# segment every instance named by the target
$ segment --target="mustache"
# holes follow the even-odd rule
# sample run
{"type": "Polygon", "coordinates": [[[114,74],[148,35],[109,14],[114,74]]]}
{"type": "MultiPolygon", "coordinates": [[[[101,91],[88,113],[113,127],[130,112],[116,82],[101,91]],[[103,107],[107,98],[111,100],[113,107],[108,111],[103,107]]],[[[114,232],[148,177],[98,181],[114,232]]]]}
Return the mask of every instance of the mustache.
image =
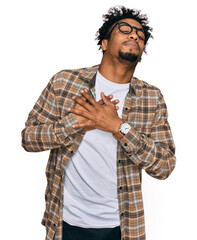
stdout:
{"type": "Polygon", "coordinates": [[[140,47],[138,43],[130,40],[126,40],[128,41],[125,41],[121,44],[125,45],[123,44],[129,44],[137,47],[139,51],[140,49],[140,47]]]}

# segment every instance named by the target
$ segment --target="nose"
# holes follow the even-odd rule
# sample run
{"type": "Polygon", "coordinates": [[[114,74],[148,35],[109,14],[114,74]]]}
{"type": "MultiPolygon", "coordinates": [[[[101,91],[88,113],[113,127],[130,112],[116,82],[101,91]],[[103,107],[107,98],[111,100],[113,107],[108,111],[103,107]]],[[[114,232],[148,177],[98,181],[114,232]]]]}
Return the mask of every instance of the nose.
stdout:
{"type": "Polygon", "coordinates": [[[129,38],[134,39],[132,40],[138,41],[138,36],[136,32],[136,30],[134,30],[129,34],[129,38]]]}

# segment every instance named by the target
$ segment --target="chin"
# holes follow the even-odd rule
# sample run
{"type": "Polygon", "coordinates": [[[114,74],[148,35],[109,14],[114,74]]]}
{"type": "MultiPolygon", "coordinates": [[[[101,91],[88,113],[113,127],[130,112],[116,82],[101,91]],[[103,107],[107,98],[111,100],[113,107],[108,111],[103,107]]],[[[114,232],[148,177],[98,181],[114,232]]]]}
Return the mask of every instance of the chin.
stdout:
{"type": "Polygon", "coordinates": [[[125,52],[119,51],[119,57],[124,60],[131,62],[136,62],[137,61],[139,56],[137,54],[130,52],[125,52]]]}

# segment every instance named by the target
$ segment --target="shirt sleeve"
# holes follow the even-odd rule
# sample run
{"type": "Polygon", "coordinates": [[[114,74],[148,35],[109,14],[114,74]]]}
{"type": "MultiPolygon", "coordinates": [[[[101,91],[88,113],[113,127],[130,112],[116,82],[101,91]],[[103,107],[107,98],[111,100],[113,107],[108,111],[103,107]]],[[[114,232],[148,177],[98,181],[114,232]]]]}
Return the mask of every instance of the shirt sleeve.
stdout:
{"type": "Polygon", "coordinates": [[[73,113],[67,113],[65,117],[61,118],[60,115],[60,111],[57,107],[56,97],[54,92],[52,78],[45,89],[43,91],[29,114],[28,118],[25,124],[25,128],[23,129],[21,134],[22,136],[22,146],[26,151],[35,152],[49,150],[56,148],[65,147],[72,143],[74,140],[74,136],[79,132],[83,130],[81,128],[77,129],[72,128],[72,125],[78,123],[77,119],[73,113]]]}
{"type": "Polygon", "coordinates": [[[124,149],[126,154],[133,162],[135,164],[140,168],[144,169],[148,174],[155,178],[160,179],[166,179],[174,169],[176,161],[175,152],[175,146],[172,135],[170,127],[168,121],[168,114],[166,105],[162,94],[159,92],[160,97],[158,98],[157,108],[152,125],[150,134],[148,136],[140,133],[136,131],[133,126],[130,131],[121,139],[119,141],[124,149]]]}

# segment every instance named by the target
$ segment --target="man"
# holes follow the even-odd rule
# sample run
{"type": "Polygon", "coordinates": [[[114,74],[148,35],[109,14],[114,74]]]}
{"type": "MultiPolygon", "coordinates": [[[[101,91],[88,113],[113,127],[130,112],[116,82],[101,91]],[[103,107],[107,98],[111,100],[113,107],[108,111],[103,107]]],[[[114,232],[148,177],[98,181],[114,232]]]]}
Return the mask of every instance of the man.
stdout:
{"type": "Polygon", "coordinates": [[[85,240],[95,239],[100,240],[123,240],[145,239],[144,215],[141,187],[141,172],[143,168],[151,176],[158,179],[166,179],[175,167],[175,147],[167,117],[167,110],[163,96],[159,89],[143,81],[139,80],[133,76],[136,65],[141,59],[152,30],[148,25],[148,18],[136,10],[132,10],[122,7],[109,9],[108,14],[104,15],[104,23],[97,33],[98,44],[104,53],[100,65],[82,69],[62,71],[54,75],[42,93],[29,115],[25,128],[22,132],[22,146],[28,151],[34,152],[47,150],[51,150],[46,170],[47,186],[45,195],[46,199],[46,209],[41,223],[46,226],[46,239],[85,240]]]}

